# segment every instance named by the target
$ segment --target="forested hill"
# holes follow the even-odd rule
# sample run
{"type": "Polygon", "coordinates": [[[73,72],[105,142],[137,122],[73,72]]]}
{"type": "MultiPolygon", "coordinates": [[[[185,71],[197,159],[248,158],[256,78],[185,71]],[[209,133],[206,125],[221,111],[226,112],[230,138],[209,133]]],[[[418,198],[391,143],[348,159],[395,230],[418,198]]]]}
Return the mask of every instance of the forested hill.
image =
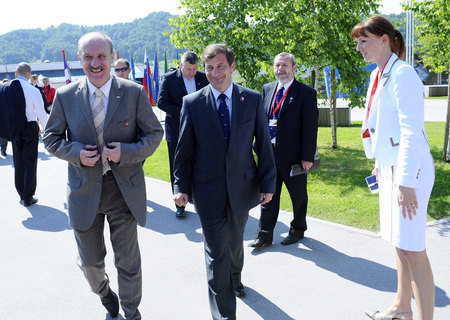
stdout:
{"type": "Polygon", "coordinates": [[[136,19],[132,22],[109,25],[102,25],[90,27],[70,24],[62,24],[57,27],[52,26],[45,29],[24,29],[12,31],[0,36],[0,64],[15,64],[23,61],[28,62],[63,61],[62,49],[65,49],[67,60],[77,60],[77,44],[80,37],[87,32],[98,31],[109,35],[113,42],[115,51],[119,48],[120,56],[129,59],[131,47],[133,51],[133,59],[137,62],[144,63],[144,52],[147,47],[149,61],[154,61],[155,50],[157,50],[159,62],[164,59],[164,52],[166,48],[168,59],[176,59],[176,49],[171,44],[168,36],[162,34],[171,30],[172,26],[169,25],[169,19],[175,17],[168,12],[154,12],[144,18],[136,19]]]}
{"type": "MultiPolygon", "coordinates": [[[[27,62],[62,61],[62,49],[65,49],[67,61],[77,60],[77,43],[80,37],[87,32],[96,31],[103,32],[112,38],[115,52],[119,47],[120,56],[129,59],[130,55],[130,47],[133,51],[133,59],[137,62],[144,63],[144,50],[147,48],[149,61],[153,61],[156,49],[158,54],[158,61],[162,61],[164,57],[164,51],[167,50],[167,56],[168,60],[176,59],[177,55],[175,47],[170,42],[169,37],[162,34],[170,31],[169,19],[175,16],[163,11],[151,13],[146,17],[127,23],[119,23],[111,25],[102,25],[90,27],[70,24],[62,24],[57,27],[52,26],[43,30],[39,28],[15,30],[0,36],[0,64],[15,64],[23,61],[27,62]]],[[[387,16],[400,30],[404,32],[404,25],[405,13],[399,15],[391,14],[387,16]]],[[[184,50],[179,49],[180,57],[184,50]]]]}

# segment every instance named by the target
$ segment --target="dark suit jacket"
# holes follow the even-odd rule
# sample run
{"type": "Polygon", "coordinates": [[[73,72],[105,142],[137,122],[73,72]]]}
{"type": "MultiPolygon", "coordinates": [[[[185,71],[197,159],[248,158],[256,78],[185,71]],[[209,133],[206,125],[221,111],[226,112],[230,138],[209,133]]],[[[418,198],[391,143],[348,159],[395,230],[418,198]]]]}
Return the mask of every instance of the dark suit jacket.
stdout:
{"type": "MultiPolygon", "coordinates": [[[[102,165],[100,159],[93,168],[84,166],[80,164],[80,151],[86,144],[99,145],[89,102],[89,91],[86,78],[58,89],[47,125],[43,140],[48,151],[57,157],[68,161],[68,208],[70,223],[75,229],[87,229],[92,225],[100,204],[102,176],[102,165]]],[[[132,81],[113,77],[104,127],[104,142],[121,142],[121,161],[117,164],[110,161],[110,166],[122,194],[130,210],[140,225],[144,226],[146,222],[147,208],[145,183],[142,162],[156,150],[163,136],[163,130],[151,107],[143,86],[138,85],[132,81]]]]}
{"type": "MultiPolygon", "coordinates": [[[[179,134],[179,130],[180,114],[183,98],[187,93],[182,74],[181,69],[177,69],[177,70],[164,74],[160,87],[158,98],[158,107],[166,113],[165,126],[166,141],[177,143],[179,134]]],[[[198,90],[208,85],[209,83],[204,72],[198,70],[195,76],[196,88],[198,90]]]]}
{"type": "Polygon", "coordinates": [[[13,80],[0,84],[0,137],[6,138],[11,141],[15,132],[22,132],[26,129],[27,120],[25,112],[26,107],[26,103],[22,87],[18,80],[13,80]]]}
{"type": "MultiPolygon", "coordinates": [[[[306,161],[313,162],[317,144],[318,119],[317,98],[316,92],[313,88],[294,80],[290,87],[281,109],[278,119],[276,137],[275,160],[278,170],[284,175],[289,174],[293,164],[301,164],[302,160],[306,161]]],[[[263,97],[266,114],[268,117],[271,107],[277,84],[277,80],[263,86],[263,97]]]]}
{"type": "Polygon", "coordinates": [[[43,88],[36,84],[37,85],[33,85],[40,91],[43,101],[44,104],[44,108],[47,114],[48,114],[51,112],[47,109],[50,105],[50,103],[49,103],[45,94],[43,90],[43,88]]]}
{"type": "Polygon", "coordinates": [[[261,96],[258,92],[233,84],[232,111],[230,140],[227,146],[214,98],[210,85],[194,93],[184,97],[181,114],[180,137],[178,143],[174,164],[174,193],[192,193],[197,212],[201,217],[214,219],[222,215],[228,198],[233,211],[239,213],[246,212],[259,203],[260,193],[274,193],[276,173],[267,121],[264,111],[261,96]],[[252,150],[252,143],[255,138],[258,144],[258,166],[255,162],[252,150]]]}

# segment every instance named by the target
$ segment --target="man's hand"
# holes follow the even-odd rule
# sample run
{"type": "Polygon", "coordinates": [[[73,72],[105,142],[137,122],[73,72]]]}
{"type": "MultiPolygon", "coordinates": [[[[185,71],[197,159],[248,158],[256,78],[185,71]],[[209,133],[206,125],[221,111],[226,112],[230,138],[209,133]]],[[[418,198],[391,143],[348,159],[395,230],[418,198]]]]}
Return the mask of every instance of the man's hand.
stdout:
{"type": "Polygon", "coordinates": [[[260,204],[262,205],[267,203],[271,201],[273,196],[273,194],[269,193],[261,193],[260,200],[260,204]]]}
{"type": "Polygon", "coordinates": [[[173,198],[176,204],[181,207],[185,207],[187,205],[188,201],[188,195],[185,193],[178,193],[173,196],[173,198]]]}
{"type": "Polygon", "coordinates": [[[105,157],[110,161],[117,163],[119,163],[121,159],[121,146],[120,142],[109,142],[111,143],[107,143],[103,149],[103,157],[105,157]]]}
{"type": "Polygon", "coordinates": [[[82,165],[86,166],[93,167],[100,158],[100,155],[97,150],[97,146],[93,145],[86,145],[80,152],[80,161],[82,165]]]}
{"type": "Polygon", "coordinates": [[[302,160],[302,166],[305,171],[307,171],[312,167],[314,163],[313,162],[305,161],[302,160]]]}

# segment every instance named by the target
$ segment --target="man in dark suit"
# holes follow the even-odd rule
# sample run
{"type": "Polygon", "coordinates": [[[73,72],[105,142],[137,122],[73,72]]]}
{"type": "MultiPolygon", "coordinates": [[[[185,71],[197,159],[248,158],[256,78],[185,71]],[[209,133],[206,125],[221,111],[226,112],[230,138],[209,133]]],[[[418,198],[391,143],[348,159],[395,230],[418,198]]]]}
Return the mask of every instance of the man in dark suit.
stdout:
{"type": "MultiPolygon", "coordinates": [[[[182,55],[180,66],[178,70],[166,73],[163,77],[158,97],[158,107],[166,113],[165,124],[165,136],[168,148],[170,172],[171,177],[172,191],[174,179],[173,172],[173,163],[179,135],[180,113],[182,105],[182,100],[185,95],[192,93],[208,85],[208,81],[204,72],[197,71],[199,62],[198,56],[194,52],[188,51],[182,55]]],[[[185,208],[177,205],[176,217],[185,217],[185,208]]]]}
{"type": "Polygon", "coordinates": [[[44,142],[48,151],[57,157],[68,161],[68,209],[70,224],[74,229],[79,255],[78,263],[94,293],[99,295],[104,306],[112,317],[118,316],[119,306],[117,295],[110,288],[104,260],[106,254],[103,234],[105,215],[108,220],[118,277],[120,302],[126,319],[142,319],[138,307],[142,294],[141,262],[137,234],[137,223],[144,227],[147,215],[145,182],[142,162],[155,151],[163,136],[163,130],[152,110],[148,98],[143,87],[131,81],[112,77],[110,73],[114,55],[112,40],[102,33],[92,32],[81,37],[78,44],[78,54],[80,62],[87,77],[58,89],[44,136],[44,142]]]}
{"type": "Polygon", "coordinates": [[[261,97],[259,93],[232,83],[231,76],[235,68],[234,53],[224,44],[215,44],[207,47],[202,56],[203,65],[210,85],[194,93],[184,97],[180,121],[180,135],[174,162],[174,200],[180,206],[185,206],[188,201],[188,195],[192,194],[196,211],[199,215],[204,235],[207,275],[210,307],[213,319],[236,319],[236,295],[243,298],[245,291],[240,278],[244,260],[243,249],[243,235],[248,216],[248,211],[259,203],[266,204],[271,200],[275,185],[275,166],[261,97]],[[255,139],[257,144],[258,164],[256,164],[251,147],[255,139]]]}
{"type": "Polygon", "coordinates": [[[21,200],[20,203],[27,207],[34,204],[39,200],[34,197],[37,184],[37,170],[38,156],[39,130],[38,119],[43,131],[46,125],[48,116],[45,112],[42,98],[38,89],[31,85],[28,81],[31,75],[31,68],[28,63],[20,62],[15,71],[16,79],[12,80],[9,86],[8,94],[9,104],[12,109],[12,139],[13,155],[15,174],[15,186],[21,200]]]}
{"type": "Polygon", "coordinates": [[[12,123],[10,118],[11,116],[11,111],[9,107],[7,92],[9,85],[5,84],[10,80],[4,79],[2,83],[0,83],[0,143],[1,155],[6,158],[7,154],[8,137],[9,135],[11,140],[11,127],[12,123]]]}
{"type": "Polygon", "coordinates": [[[263,97],[266,114],[268,116],[269,128],[271,134],[272,150],[275,158],[277,173],[276,191],[270,203],[262,205],[257,238],[248,246],[257,248],[271,245],[273,238],[273,230],[276,224],[279,212],[280,196],[283,181],[292,199],[294,217],[291,223],[288,236],[280,244],[286,245],[295,243],[304,237],[304,233],[307,229],[306,218],[308,197],[307,192],[307,172],[313,164],[317,145],[318,115],[316,91],[308,86],[297,81],[294,77],[296,68],[294,55],[287,53],[281,53],[274,58],[274,72],[277,80],[263,86],[263,97]],[[295,175],[291,174],[293,164],[305,169],[305,173],[295,175]]]}

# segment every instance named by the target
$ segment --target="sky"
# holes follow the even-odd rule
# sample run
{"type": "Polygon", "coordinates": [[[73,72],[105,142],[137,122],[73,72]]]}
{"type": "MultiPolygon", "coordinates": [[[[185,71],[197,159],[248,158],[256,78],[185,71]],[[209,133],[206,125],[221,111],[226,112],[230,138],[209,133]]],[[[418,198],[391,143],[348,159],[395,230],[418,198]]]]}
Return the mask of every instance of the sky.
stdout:
{"type": "MultiPolygon", "coordinates": [[[[0,30],[0,34],[4,34],[10,31],[19,29],[46,28],[52,26],[56,27],[62,23],[91,26],[96,25],[102,25],[126,22],[131,22],[135,19],[146,17],[151,12],[165,11],[175,15],[183,13],[177,9],[180,5],[180,0],[127,0],[123,1],[113,0],[106,1],[92,0],[88,1],[84,0],[76,1],[47,0],[43,1],[33,0],[9,0],[2,4],[2,14],[0,30]]],[[[384,14],[395,13],[399,13],[402,11],[400,3],[408,0],[381,0],[383,7],[380,11],[384,14]]]]}

